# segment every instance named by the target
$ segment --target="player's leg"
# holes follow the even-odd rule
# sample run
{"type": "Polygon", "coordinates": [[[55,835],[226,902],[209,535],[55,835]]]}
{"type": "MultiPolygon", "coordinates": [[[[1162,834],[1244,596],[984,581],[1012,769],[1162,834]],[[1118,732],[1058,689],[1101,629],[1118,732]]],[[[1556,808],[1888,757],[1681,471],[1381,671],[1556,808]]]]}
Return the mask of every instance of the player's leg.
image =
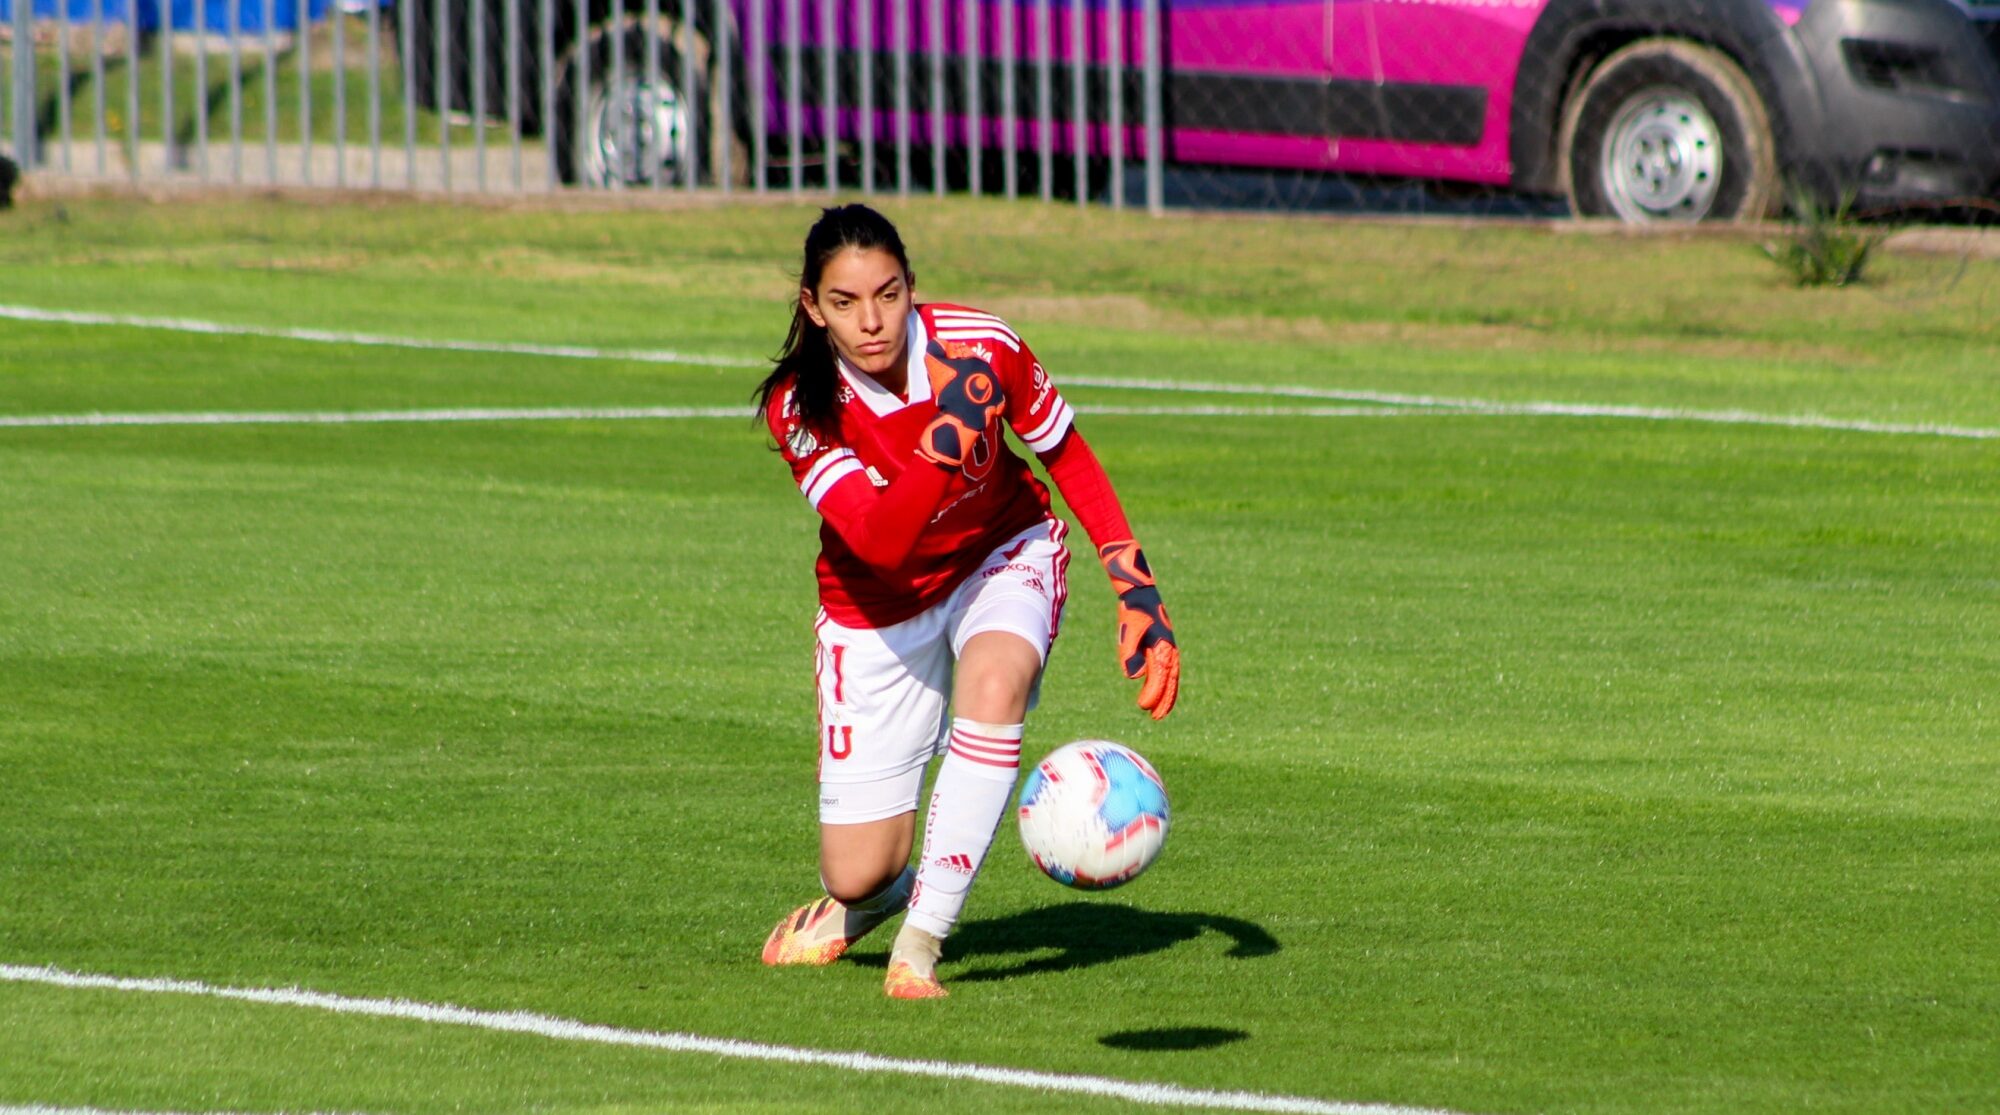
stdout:
{"type": "MultiPolygon", "coordinates": [[[[824,896],[787,914],[768,936],[761,958],[769,965],[826,965],[838,959],[856,941],[906,908],[915,877],[907,865],[913,841],[915,813],[913,808],[886,819],[849,824],[822,823],[820,861],[824,896]]],[[[915,804],[916,786],[888,791],[915,804]]]]}
{"type": "Polygon", "coordinates": [[[950,662],[941,611],[881,630],[849,629],[821,620],[816,671],[820,701],[819,807],[821,826],[820,869],[825,896],[792,911],[773,929],[762,952],[765,964],[829,964],[858,939],[905,908],[915,879],[908,866],[923,772],[941,734],[950,662]]]}
{"type": "MultiPolygon", "coordinates": [[[[891,887],[906,873],[914,840],[915,808],[886,819],[856,823],[821,823],[819,869],[823,886],[829,896],[850,906],[864,902],[891,887]]],[[[906,879],[903,888],[906,897],[908,887],[906,879]]]]}
{"type": "Polygon", "coordinates": [[[947,750],[934,782],[910,913],[892,951],[885,989],[892,997],[927,998],[945,994],[934,973],[942,942],[955,925],[1010,802],[1018,771],[1025,715],[1032,702],[1062,608],[1067,554],[1060,545],[1060,527],[1054,525],[1029,540],[1033,545],[1003,547],[985,569],[971,577],[953,622],[957,659],[954,687],[954,715],[947,750]]]}

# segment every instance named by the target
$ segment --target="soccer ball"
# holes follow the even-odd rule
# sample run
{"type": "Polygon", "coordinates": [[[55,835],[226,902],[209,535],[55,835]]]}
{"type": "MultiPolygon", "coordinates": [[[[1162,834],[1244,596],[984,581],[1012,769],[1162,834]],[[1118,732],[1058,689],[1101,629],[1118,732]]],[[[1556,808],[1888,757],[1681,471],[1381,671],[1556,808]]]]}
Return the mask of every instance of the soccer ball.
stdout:
{"type": "Polygon", "coordinates": [[[1029,856],[1046,875],[1067,886],[1090,890],[1114,888],[1139,875],[1157,858],[1164,844],[1169,824],[1169,806],[1163,782],[1151,765],[1133,750],[1115,742],[1086,739],[1060,747],[1035,766],[1025,778],[1018,809],[1019,833],[1029,856]]]}

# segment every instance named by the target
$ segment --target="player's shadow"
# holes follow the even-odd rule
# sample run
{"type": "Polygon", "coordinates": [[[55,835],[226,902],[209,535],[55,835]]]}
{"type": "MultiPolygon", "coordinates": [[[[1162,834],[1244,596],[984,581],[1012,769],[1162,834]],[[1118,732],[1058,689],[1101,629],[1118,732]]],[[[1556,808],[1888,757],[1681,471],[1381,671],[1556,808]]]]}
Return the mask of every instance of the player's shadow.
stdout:
{"type": "Polygon", "coordinates": [[[995,981],[1045,973],[1066,971],[1148,954],[1197,939],[1212,930],[1229,939],[1228,958],[1267,957],[1280,949],[1279,941],[1261,927],[1244,920],[1212,914],[1154,912],[1100,902],[1076,902],[1053,907],[1028,910],[1006,917],[968,923],[952,936],[951,954],[980,960],[1018,954],[1024,959],[997,967],[982,967],[955,977],[960,982],[995,981]]]}

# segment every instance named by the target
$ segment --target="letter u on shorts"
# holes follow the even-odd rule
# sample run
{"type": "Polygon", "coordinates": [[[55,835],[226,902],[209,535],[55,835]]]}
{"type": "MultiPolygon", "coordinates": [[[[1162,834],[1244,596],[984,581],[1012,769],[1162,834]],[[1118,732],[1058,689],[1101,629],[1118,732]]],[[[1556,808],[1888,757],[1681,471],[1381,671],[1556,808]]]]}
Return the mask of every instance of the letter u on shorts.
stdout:
{"type": "MultiPolygon", "coordinates": [[[[815,666],[819,704],[820,820],[827,824],[851,824],[883,819],[916,810],[924,768],[948,738],[953,669],[958,655],[973,635],[996,631],[1018,635],[1035,646],[1044,663],[1057,633],[1066,597],[1068,552],[1062,541],[1067,526],[1053,518],[1020,533],[1000,546],[944,600],[909,620],[884,628],[847,628],[821,613],[817,620],[815,666]]],[[[1039,675],[1028,705],[1034,708],[1039,692],[1039,675]]]]}

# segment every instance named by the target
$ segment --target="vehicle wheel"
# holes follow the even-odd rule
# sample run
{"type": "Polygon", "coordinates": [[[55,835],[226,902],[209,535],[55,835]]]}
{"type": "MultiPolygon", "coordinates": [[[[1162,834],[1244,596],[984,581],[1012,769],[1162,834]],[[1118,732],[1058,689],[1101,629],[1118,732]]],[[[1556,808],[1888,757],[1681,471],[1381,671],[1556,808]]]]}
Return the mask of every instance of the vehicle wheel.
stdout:
{"type": "Polygon", "coordinates": [[[1616,216],[1633,223],[1763,219],[1774,214],[1781,199],[1773,130],[1762,98],[1741,68],[1717,50],[1685,40],[1652,38],[1626,46],[1604,60],[1566,105],[1559,143],[1563,180],[1575,215],[1616,216]]]}
{"type": "MultiPolygon", "coordinates": [[[[631,17],[623,22],[596,27],[582,46],[572,47],[560,64],[553,125],[549,131],[562,181],[596,187],[618,186],[685,185],[690,174],[711,179],[715,153],[709,150],[713,127],[709,89],[709,50],[705,38],[694,38],[694,88],[683,89],[680,25],[665,19],[656,24],[658,49],[654,80],[648,80],[646,23],[631,17]]],[[[745,165],[741,158],[732,160],[735,168],[745,165]]]]}

